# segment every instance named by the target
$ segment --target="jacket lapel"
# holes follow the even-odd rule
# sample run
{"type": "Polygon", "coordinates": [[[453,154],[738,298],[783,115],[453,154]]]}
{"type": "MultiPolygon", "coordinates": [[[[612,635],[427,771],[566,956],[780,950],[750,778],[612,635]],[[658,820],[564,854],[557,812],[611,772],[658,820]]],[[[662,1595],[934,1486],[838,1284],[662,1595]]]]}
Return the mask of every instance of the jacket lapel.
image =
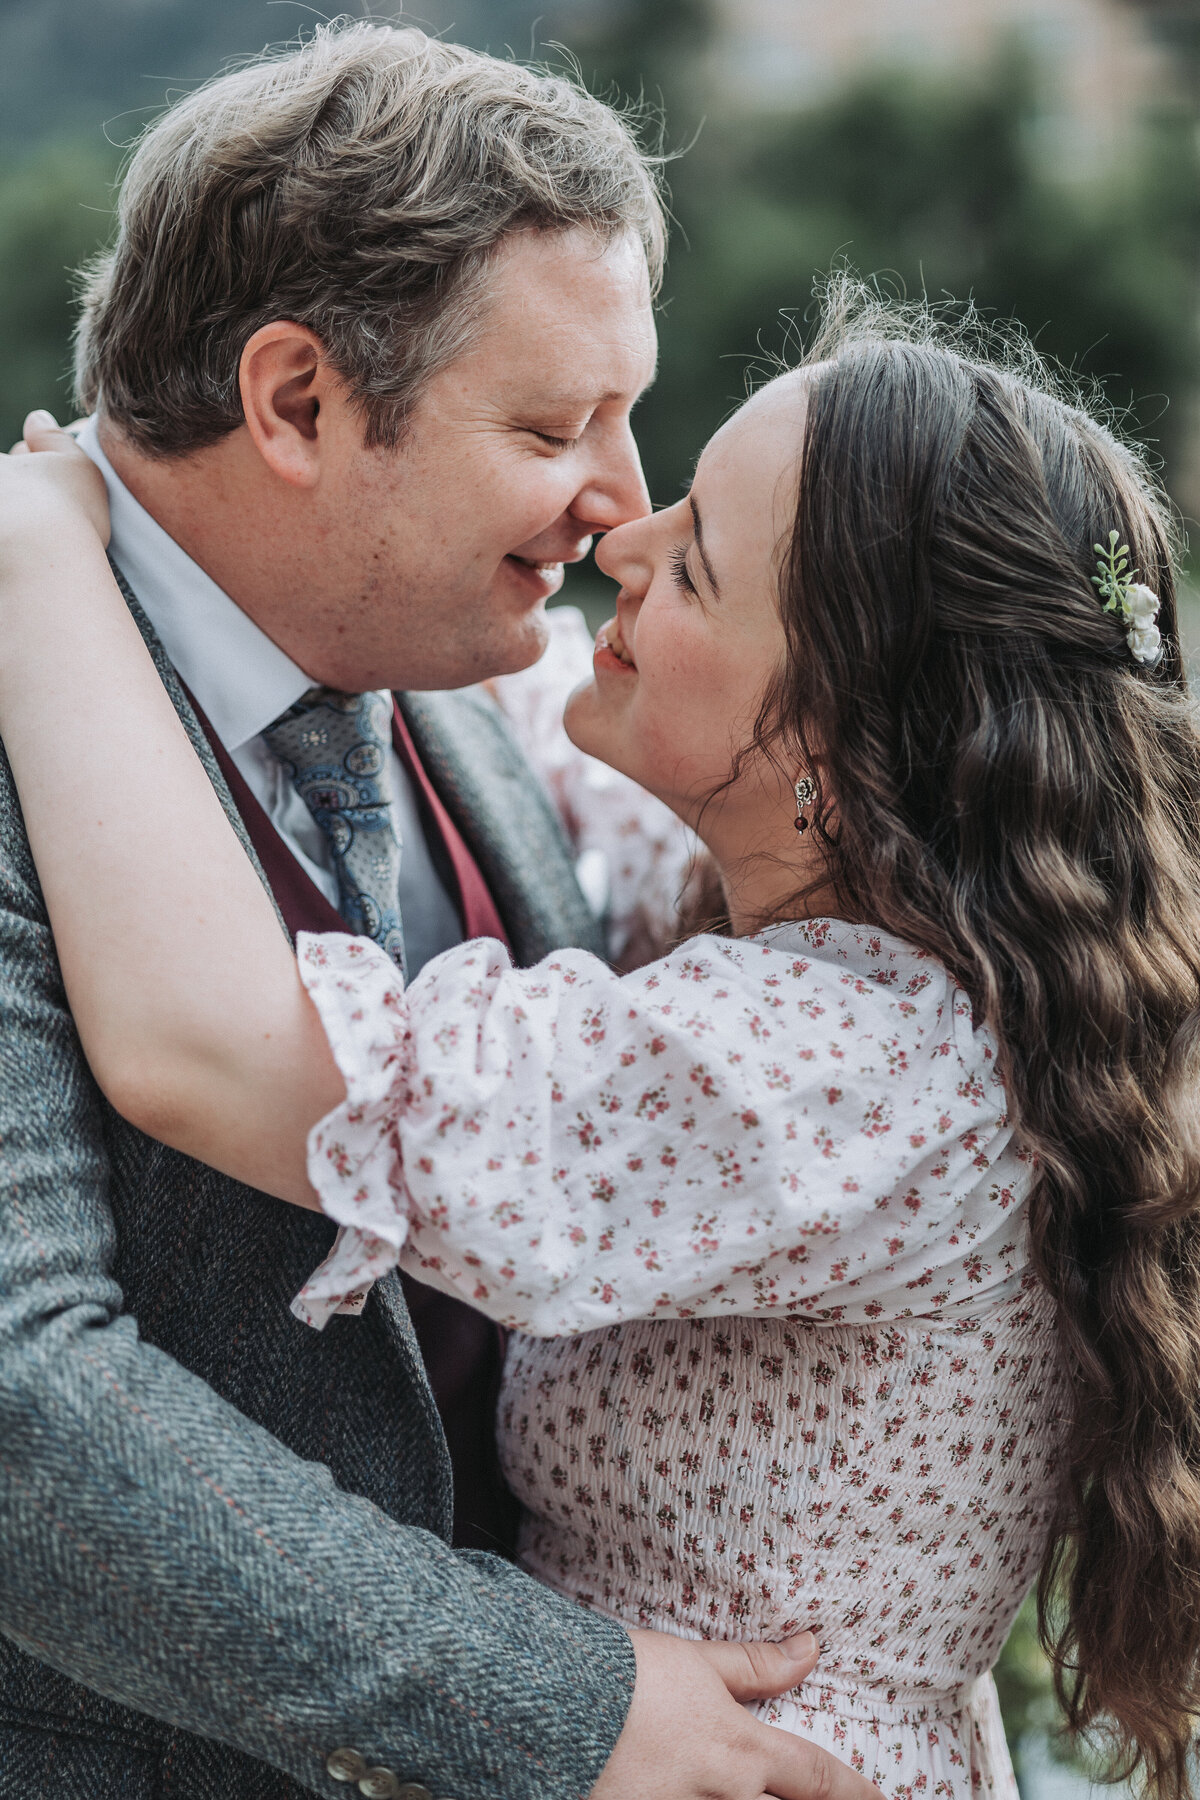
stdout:
{"type": "Polygon", "coordinates": [[[110,567],[142,635],[152,659],[185,730],[220,800],[227,817],[258,876],[270,896],[282,929],[287,930],[270,885],[234,802],[228,786],[181,682],[148,618],[119,568],[110,559],[110,567]]]}
{"type": "Polygon", "coordinates": [[[472,852],[498,906],[519,965],[531,965],[555,949],[574,946],[605,955],[603,932],[576,881],[572,853],[548,797],[508,730],[498,708],[479,690],[397,694],[397,700],[430,780],[472,852]]]}

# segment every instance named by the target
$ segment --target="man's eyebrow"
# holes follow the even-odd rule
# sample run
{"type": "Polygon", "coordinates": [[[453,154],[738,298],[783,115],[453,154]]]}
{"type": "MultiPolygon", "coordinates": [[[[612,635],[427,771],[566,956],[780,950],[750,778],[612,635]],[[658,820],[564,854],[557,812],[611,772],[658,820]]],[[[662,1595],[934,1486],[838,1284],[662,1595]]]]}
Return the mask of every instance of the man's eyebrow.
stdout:
{"type": "Polygon", "coordinates": [[[652,387],[657,377],[657,368],[644,386],[631,395],[630,390],[608,389],[598,392],[593,389],[583,389],[573,392],[544,393],[536,398],[537,407],[550,411],[561,410],[564,415],[571,415],[582,410],[592,410],[601,405],[616,403],[635,405],[652,387]]]}
{"type": "Polygon", "coordinates": [[[704,546],[700,512],[694,497],[688,497],[693,520],[695,540],[701,563],[710,586],[716,598],[721,599],[720,588],[711,563],[704,546]]]}
{"type": "Polygon", "coordinates": [[[598,406],[624,400],[629,397],[618,390],[606,390],[598,392],[590,389],[573,392],[560,391],[542,397],[541,403],[552,409],[557,407],[565,411],[573,412],[593,409],[598,406]]]}

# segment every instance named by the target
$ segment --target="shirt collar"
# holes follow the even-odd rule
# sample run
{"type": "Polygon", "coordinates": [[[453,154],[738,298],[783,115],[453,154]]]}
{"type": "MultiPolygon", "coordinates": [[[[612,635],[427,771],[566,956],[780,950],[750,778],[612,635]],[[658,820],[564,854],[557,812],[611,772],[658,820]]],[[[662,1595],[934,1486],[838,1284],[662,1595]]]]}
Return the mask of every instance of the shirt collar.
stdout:
{"type": "Polygon", "coordinates": [[[134,497],[111,466],[100,445],[94,416],[80,430],[76,440],[105,477],[111,516],[110,553],[142,606],[171,661],[208,719],[225,749],[232,753],[259,734],[313,685],[312,681],[194,561],[134,497]]]}

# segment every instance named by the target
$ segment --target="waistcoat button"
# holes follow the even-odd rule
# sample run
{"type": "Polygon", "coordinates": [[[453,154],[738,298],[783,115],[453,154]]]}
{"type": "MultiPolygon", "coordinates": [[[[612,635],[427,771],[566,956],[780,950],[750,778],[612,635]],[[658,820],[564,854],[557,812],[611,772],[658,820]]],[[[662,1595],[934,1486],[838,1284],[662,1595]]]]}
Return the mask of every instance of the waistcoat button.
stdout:
{"type": "Polygon", "coordinates": [[[368,1765],[360,1753],[353,1748],[343,1747],[331,1751],[326,1761],[326,1771],[333,1780],[345,1784],[357,1782],[366,1773],[368,1765]]]}
{"type": "Polygon", "coordinates": [[[404,1790],[399,1779],[393,1771],[383,1766],[376,1766],[365,1770],[358,1782],[359,1792],[370,1800],[397,1800],[404,1790]]]}

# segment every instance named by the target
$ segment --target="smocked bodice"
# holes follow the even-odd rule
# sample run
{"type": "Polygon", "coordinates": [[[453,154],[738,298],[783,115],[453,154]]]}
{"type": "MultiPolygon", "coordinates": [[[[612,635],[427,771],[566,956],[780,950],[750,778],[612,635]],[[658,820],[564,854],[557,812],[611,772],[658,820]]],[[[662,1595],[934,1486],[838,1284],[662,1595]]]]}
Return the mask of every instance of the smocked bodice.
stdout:
{"type": "Polygon", "coordinates": [[[987,1675],[1043,1554],[1067,1403],[1049,1307],[1031,1281],[1021,1295],[952,1324],[910,1320],[871,1327],[819,1326],[782,1318],[631,1323],[568,1340],[512,1339],[500,1411],[501,1450],[508,1478],[527,1508],[521,1558],[532,1572],[574,1598],[633,1624],[699,1637],[775,1638],[811,1626],[823,1645],[818,1674],[794,1696],[761,1712],[848,1755],[857,1748],[886,1792],[932,1792],[940,1779],[1006,1793],[1011,1779],[987,1675]]]}

